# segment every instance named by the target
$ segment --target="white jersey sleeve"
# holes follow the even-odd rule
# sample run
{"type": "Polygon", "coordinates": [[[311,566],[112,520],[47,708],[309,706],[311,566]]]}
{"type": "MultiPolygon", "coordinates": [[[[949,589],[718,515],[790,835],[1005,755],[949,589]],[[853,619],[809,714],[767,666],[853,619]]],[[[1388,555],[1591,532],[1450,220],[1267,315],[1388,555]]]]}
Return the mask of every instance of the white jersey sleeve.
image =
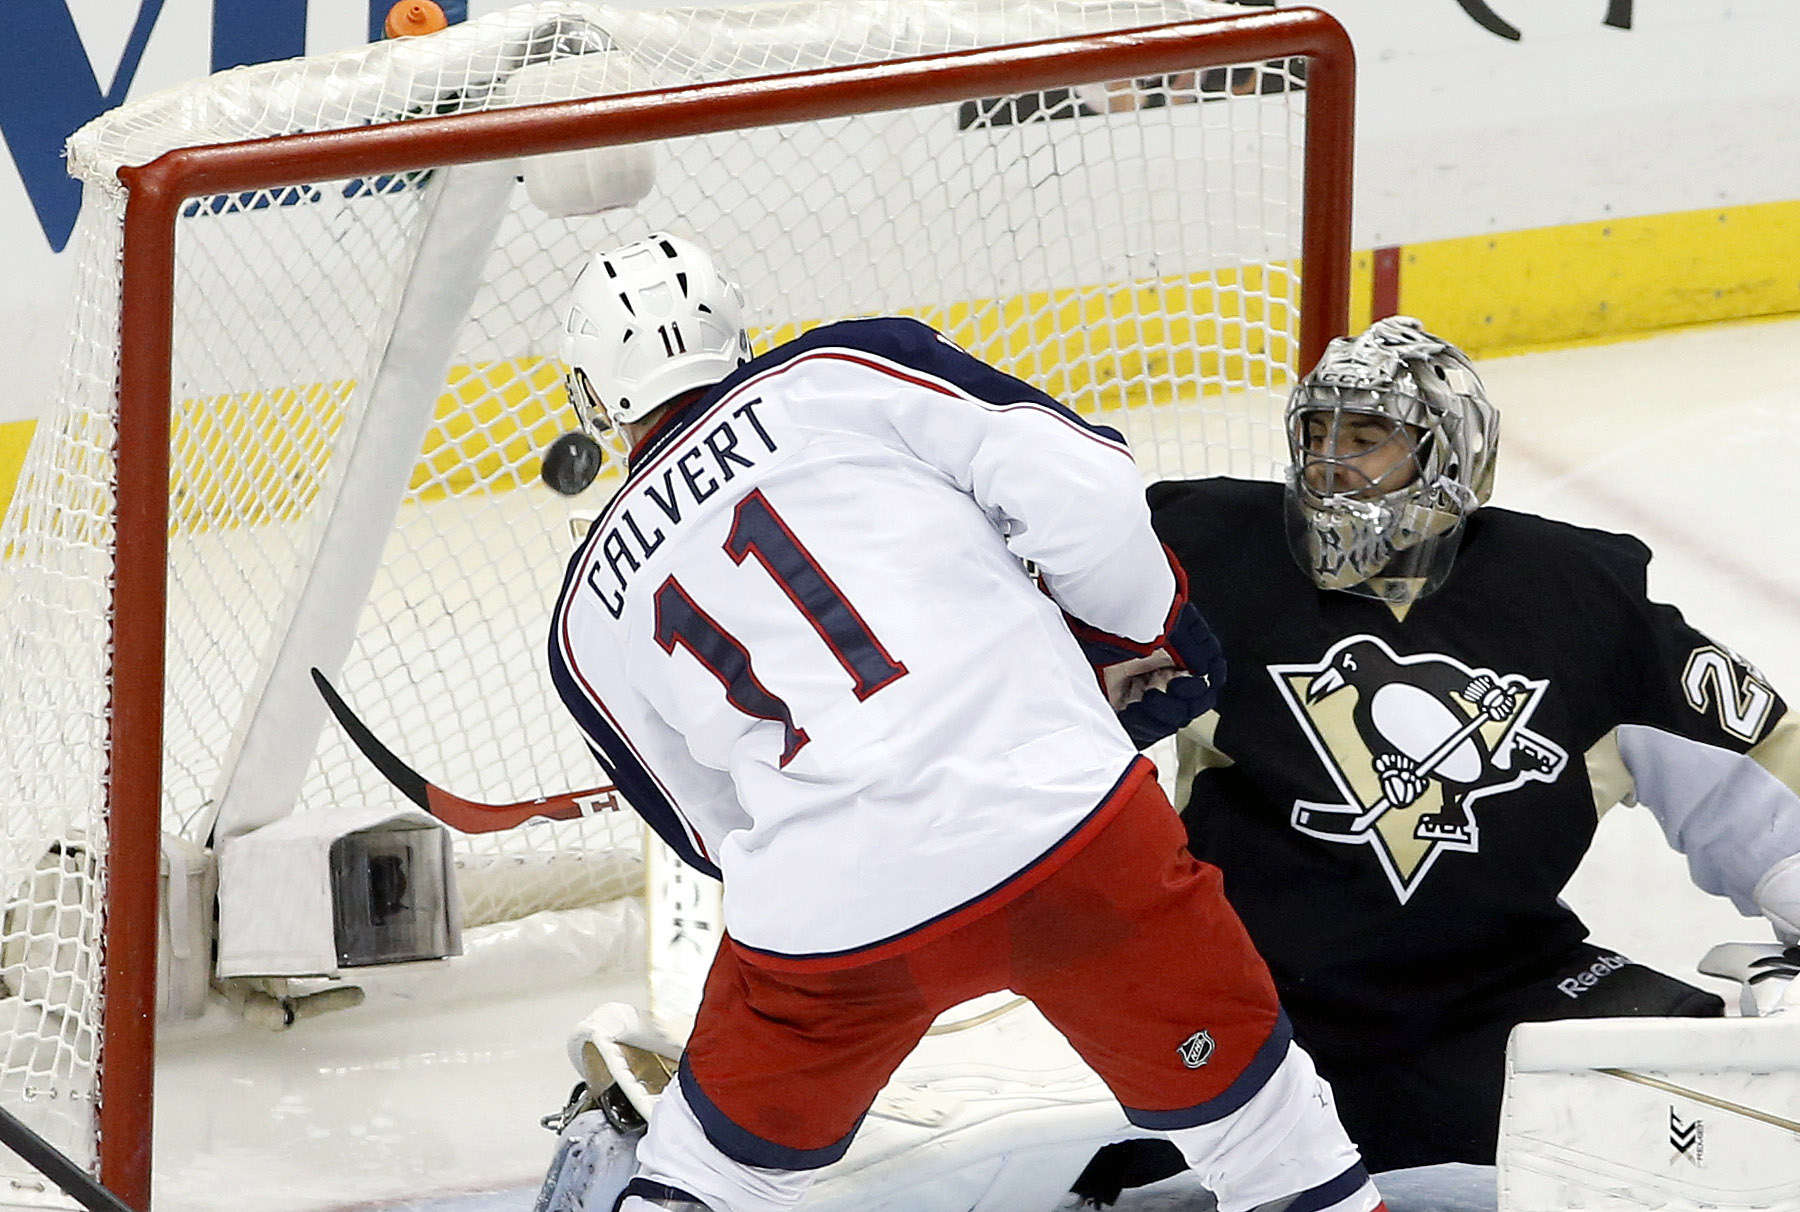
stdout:
{"type": "Polygon", "coordinates": [[[1176,581],[1160,544],[1151,530],[1141,476],[1120,434],[1089,423],[1047,395],[980,362],[928,327],[909,321],[884,321],[880,348],[932,373],[944,394],[920,392],[894,396],[887,412],[907,448],[942,471],[986,509],[1014,554],[1037,565],[1049,591],[1070,614],[1095,628],[1145,643],[1161,637],[1174,604],[1176,581]]]}
{"type": "Polygon", "coordinates": [[[1709,893],[1728,897],[1746,915],[1760,912],[1755,889],[1776,865],[1800,853],[1800,795],[1776,772],[1800,756],[1800,730],[1786,720],[1757,752],[1741,752],[1647,725],[1622,725],[1617,732],[1618,751],[1633,781],[1636,798],[1652,812],[1672,846],[1686,856],[1695,885],[1709,893]]]}
{"type": "Polygon", "coordinates": [[[736,943],[771,955],[815,959],[892,942],[1006,888],[1058,846],[1104,819],[1139,762],[1057,605],[1093,626],[1144,642],[1158,637],[1175,597],[1174,575],[1150,529],[1139,476],[1122,442],[909,321],[871,320],[821,328],[748,364],[641,443],[626,481],[574,559],[554,618],[549,655],[557,688],[625,796],[681,854],[725,879],[725,925],[736,943]],[[1035,561],[1056,603],[1026,574],[1020,559],[1035,561]]]}

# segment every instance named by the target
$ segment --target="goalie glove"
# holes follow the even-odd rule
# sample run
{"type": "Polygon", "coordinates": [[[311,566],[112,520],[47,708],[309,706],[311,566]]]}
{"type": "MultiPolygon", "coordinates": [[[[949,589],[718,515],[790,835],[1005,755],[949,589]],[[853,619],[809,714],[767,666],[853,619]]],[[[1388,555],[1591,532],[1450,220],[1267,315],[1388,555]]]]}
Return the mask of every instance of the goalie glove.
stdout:
{"type": "Polygon", "coordinates": [[[1795,979],[1800,973],[1800,947],[1784,946],[1779,943],[1722,943],[1711,948],[1698,964],[1698,971],[1704,975],[1738,981],[1740,985],[1740,1014],[1744,1017],[1757,1017],[1780,1013],[1791,1013],[1800,1006],[1800,986],[1795,979]]]}
{"type": "Polygon", "coordinates": [[[1183,594],[1162,637],[1146,646],[1105,633],[1070,619],[1071,628],[1099,679],[1110,703],[1134,745],[1141,750],[1174,734],[1188,723],[1215,708],[1227,675],[1222,647],[1204,619],[1183,594]]]}

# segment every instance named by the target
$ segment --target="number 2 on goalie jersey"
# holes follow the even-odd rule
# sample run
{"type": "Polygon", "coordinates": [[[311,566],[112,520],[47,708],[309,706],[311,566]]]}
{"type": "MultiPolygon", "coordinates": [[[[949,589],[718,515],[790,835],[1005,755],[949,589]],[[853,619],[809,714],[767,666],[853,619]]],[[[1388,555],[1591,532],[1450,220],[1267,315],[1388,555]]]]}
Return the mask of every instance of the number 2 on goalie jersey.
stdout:
{"type": "MultiPolygon", "coordinates": [[[[892,658],[851,604],[758,488],[739,502],[723,549],[737,565],[753,556],[776,582],[851,677],[855,696],[862,701],[907,673],[905,666],[892,658]]],[[[755,673],[748,650],[695,603],[673,575],[664,581],[655,594],[655,639],[671,656],[680,644],[724,685],[728,703],[744,714],[782,724],[785,741],[779,764],[785,766],[809,738],[794,722],[788,704],[765,687],[755,673]]]]}

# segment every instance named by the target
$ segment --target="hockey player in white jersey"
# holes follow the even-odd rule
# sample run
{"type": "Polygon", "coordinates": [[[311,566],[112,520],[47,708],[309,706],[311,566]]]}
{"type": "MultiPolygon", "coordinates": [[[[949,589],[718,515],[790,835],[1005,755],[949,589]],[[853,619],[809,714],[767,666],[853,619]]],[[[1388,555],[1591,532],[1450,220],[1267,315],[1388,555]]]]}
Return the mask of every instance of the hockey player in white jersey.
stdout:
{"type": "Polygon", "coordinates": [[[1170,1134],[1227,1211],[1368,1212],[1380,1202],[1306,1054],[1293,1044],[1267,972],[1221,894],[1217,873],[1185,854],[1182,828],[1126,729],[1155,737],[1209,707],[1224,672],[1216,644],[1150,529],[1138,474],[1123,441],[911,320],[875,319],[828,325],[751,360],[738,291],[699,247],[658,235],[594,258],[578,279],[564,329],[570,389],[588,425],[621,429],[631,449],[627,479],[572,561],[549,640],[553,679],[596,754],[631,803],[688,862],[723,879],[726,929],[680,1069],[659,1102],[619,1208],[770,1212],[798,1202],[813,1171],[841,1157],[881,1085],[943,1009],[1005,987],[1030,997],[1109,1085],[1134,1124],[1170,1134]],[[1101,662],[1143,671],[1111,705],[1072,627],[1101,662]]]}

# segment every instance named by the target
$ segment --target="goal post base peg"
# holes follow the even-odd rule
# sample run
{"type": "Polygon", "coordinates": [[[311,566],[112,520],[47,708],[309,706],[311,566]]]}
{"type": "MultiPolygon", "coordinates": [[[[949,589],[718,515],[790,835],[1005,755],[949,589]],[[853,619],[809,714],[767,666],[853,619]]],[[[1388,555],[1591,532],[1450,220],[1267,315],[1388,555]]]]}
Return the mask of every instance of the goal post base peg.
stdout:
{"type": "Polygon", "coordinates": [[[448,20],[441,7],[432,0],[401,0],[389,10],[384,23],[384,33],[387,38],[411,37],[436,33],[448,27],[448,20]]]}

